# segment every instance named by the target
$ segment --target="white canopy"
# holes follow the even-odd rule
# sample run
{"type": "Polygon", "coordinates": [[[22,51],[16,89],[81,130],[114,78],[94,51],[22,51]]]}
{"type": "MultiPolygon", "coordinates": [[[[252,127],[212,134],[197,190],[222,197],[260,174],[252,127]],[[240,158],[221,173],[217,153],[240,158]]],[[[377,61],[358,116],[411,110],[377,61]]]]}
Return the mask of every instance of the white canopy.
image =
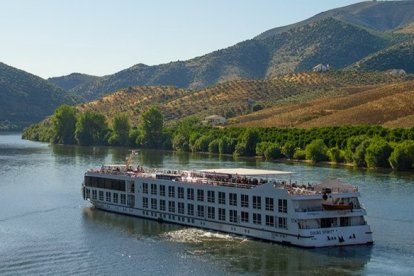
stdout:
{"type": "Polygon", "coordinates": [[[222,168],[220,169],[213,169],[199,170],[199,172],[211,173],[224,174],[236,175],[245,176],[261,176],[280,175],[289,175],[294,173],[292,172],[283,171],[271,170],[256,169],[238,168],[222,168]]]}

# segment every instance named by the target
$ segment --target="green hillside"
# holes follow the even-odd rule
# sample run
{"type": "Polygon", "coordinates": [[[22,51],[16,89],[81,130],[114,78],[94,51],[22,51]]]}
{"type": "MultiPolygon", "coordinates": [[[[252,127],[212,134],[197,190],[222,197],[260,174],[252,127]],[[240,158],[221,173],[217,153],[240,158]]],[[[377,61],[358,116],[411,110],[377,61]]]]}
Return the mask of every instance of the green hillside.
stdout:
{"type": "Polygon", "coordinates": [[[49,78],[46,80],[48,81],[54,85],[65,90],[69,90],[77,88],[79,86],[96,81],[100,78],[99,77],[85,74],[77,73],[72,73],[72,74],[65,76],[49,78]]]}
{"type": "Polygon", "coordinates": [[[367,57],[353,65],[352,68],[355,68],[359,70],[372,71],[385,71],[391,69],[402,69],[409,73],[414,73],[414,41],[411,41],[398,44],[385,49],[367,57]]]}
{"type": "Polygon", "coordinates": [[[62,104],[74,104],[77,102],[75,97],[60,89],[50,84],[46,80],[18,69],[12,67],[0,62],[0,130],[20,129],[30,124],[38,121],[51,114],[56,107],[62,104]]]}
{"type": "Polygon", "coordinates": [[[400,34],[394,34],[383,35],[370,32],[363,28],[331,18],[327,18],[301,27],[295,28],[269,38],[260,40],[256,39],[244,41],[228,48],[216,51],[206,55],[185,61],[179,61],[153,66],[141,64],[136,65],[112,75],[108,75],[91,82],[86,82],[69,90],[90,100],[96,99],[103,95],[132,86],[151,86],[164,85],[182,88],[198,89],[218,83],[239,79],[261,79],[278,75],[296,72],[307,71],[317,64],[322,63],[328,64],[337,69],[343,68],[369,55],[395,43],[396,39],[405,36],[400,34]]]}
{"type": "Polygon", "coordinates": [[[357,25],[378,31],[388,31],[396,29],[408,24],[414,22],[414,1],[367,1],[351,5],[326,11],[316,15],[306,20],[293,24],[268,30],[257,36],[256,39],[265,39],[287,31],[291,29],[296,28],[328,18],[333,18],[352,24],[357,25]]]}

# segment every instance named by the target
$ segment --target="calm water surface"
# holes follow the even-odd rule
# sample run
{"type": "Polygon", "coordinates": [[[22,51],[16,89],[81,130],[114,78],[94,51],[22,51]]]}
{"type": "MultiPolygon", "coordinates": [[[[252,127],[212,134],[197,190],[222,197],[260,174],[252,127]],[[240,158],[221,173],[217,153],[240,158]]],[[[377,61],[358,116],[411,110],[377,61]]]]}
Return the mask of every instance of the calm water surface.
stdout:
{"type": "Polygon", "coordinates": [[[338,168],[315,167],[264,162],[253,160],[234,160],[229,157],[221,158],[217,156],[178,154],[169,152],[142,151],[135,160],[146,166],[177,168],[257,167],[297,172],[296,179],[304,182],[338,178],[359,186],[362,196],[361,200],[368,211],[367,219],[373,230],[375,243],[372,247],[363,246],[309,250],[283,246],[189,228],[104,212],[93,208],[81,198],[80,189],[84,171],[88,168],[107,163],[122,163],[127,153],[126,149],[55,146],[21,140],[19,134],[4,134],[0,135],[0,275],[33,274],[55,274],[193,275],[250,274],[355,275],[414,275],[414,175],[385,172],[372,172],[338,168]]]}

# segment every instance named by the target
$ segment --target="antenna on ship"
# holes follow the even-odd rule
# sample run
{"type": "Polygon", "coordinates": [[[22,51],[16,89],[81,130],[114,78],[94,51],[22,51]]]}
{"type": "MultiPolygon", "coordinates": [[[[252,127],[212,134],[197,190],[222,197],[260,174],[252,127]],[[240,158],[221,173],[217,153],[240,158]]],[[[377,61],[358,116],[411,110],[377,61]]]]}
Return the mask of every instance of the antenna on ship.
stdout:
{"type": "Polygon", "coordinates": [[[133,162],[134,157],[137,155],[138,151],[136,150],[131,150],[131,153],[126,158],[125,164],[126,168],[127,172],[128,171],[130,167],[133,162]]]}

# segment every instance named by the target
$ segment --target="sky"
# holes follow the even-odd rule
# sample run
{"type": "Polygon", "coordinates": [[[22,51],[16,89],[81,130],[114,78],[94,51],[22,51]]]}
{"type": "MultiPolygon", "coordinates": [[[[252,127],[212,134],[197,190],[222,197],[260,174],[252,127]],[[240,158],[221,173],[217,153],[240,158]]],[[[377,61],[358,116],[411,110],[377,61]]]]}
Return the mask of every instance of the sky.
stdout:
{"type": "Polygon", "coordinates": [[[257,35],[269,29],[301,21],[323,11],[360,2],[360,0],[141,0],[0,0],[0,61],[44,78],[66,75],[75,72],[100,76],[114,73],[138,63],[152,65],[190,59],[220,49],[228,47],[257,35]]]}

